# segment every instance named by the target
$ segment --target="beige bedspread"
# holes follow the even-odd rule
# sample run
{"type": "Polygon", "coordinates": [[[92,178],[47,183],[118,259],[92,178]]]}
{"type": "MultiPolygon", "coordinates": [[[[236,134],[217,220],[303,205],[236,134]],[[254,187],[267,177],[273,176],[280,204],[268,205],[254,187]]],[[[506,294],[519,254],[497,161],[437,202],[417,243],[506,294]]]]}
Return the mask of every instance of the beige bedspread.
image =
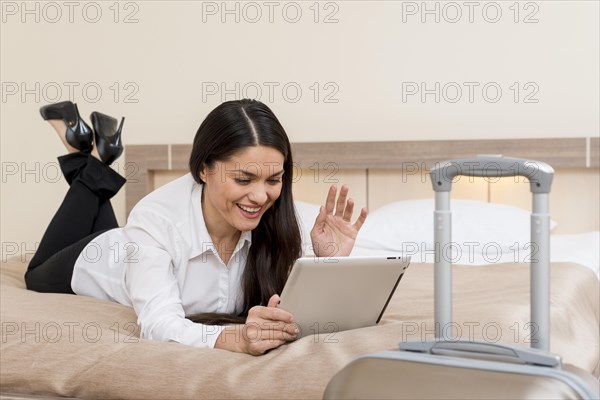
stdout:
{"type": "MultiPolygon", "coordinates": [[[[176,343],[163,343],[139,339],[134,310],[117,304],[81,296],[36,293],[25,289],[22,277],[26,267],[17,257],[1,265],[0,275],[2,332],[0,374],[1,392],[67,396],[85,398],[142,398],[153,399],[182,398],[321,398],[329,379],[354,357],[371,352],[396,348],[400,339],[433,339],[433,284],[432,265],[414,264],[410,266],[379,326],[337,333],[333,335],[308,336],[258,357],[218,350],[197,349],[176,343]]],[[[499,264],[485,267],[454,266],[454,317],[463,339],[526,343],[529,332],[529,267],[522,264],[499,264]]],[[[599,375],[599,286],[597,278],[590,270],[575,264],[553,263],[552,268],[552,351],[563,356],[564,361],[599,375]]]]}

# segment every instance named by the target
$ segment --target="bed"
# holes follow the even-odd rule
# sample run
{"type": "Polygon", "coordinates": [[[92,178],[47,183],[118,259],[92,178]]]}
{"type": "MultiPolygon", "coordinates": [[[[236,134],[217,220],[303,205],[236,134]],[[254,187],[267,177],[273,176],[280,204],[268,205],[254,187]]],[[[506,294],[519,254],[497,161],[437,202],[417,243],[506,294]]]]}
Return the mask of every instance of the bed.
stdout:
{"type": "MultiPolygon", "coordinates": [[[[557,169],[557,186],[563,185],[560,176],[598,183],[598,140],[566,139],[535,140],[535,146],[514,140],[466,142],[397,142],[314,144],[294,144],[297,173],[311,178],[295,182],[296,206],[305,238],[325,189],[332,183],[350,182],[357,204],[373,209],[360,235],[352,255],[409,254],[413,260],[378,326],[330,334],[310,335],[258,357],[217,350],[197,349],[175,343],[162,343],[140,339],[134,311],[125,306],[82,296],[37,293],[25,290],[23,276],[28,259],[12,257],[0,265],[1,322],[2,328],[0,379],[1,398],[46,398],[57,397],[92,398],[320,398],[331,377],[355,357],[376,351],[396,349],[400,340],[433,339],[433,270],[430,257],[432,229],[428,226],[433,211],[432,192],[422,173],[436,161],[482,153],[498,153],[546,161],[557,169]],[[399,188],[389,183],[406,179],[399,188]]],[[[527,208],[522,206],[528,191],[515,195],[498,193],[485,182],[471,182],[475,192],[457,186],[454,204],[456,229],[452,238],[466,250],[456,257],[454,271],[454,316],[462,339],[529,344],[529,278],[527,238],[527,208]],[[515,204],[500,204],[490,201],[504,198],[515,204]]],[[[575,227],[561,205],[573,200],[568,196],[590,195],[589,186],[579,194],[558,190],[550,205],[553,218],[551,261],[552,351],[562,356],[564,361],[600,376],[599,243],[597,213],[575,227]]],[[[127,160],[134,168],[125,192],[128,209],[148,191],[184,173],[189,145],[147,145],[127,147],[127,160]]],[[[598,205],[598,193],[592,191],[590,201],[598,205]]],[[[310,246],[305,239],[305,251],[310,255],[310,246]]]]}

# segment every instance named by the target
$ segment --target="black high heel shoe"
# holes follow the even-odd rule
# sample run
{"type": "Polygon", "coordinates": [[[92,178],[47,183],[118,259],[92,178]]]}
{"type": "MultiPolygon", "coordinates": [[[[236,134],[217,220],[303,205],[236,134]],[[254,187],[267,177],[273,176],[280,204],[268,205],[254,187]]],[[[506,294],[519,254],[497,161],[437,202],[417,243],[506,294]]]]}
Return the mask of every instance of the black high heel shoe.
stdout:
{"type": "Polygon", "coordinates": [[[94,130],[95,138],[95,144],[101,159],[106,165],[109,165],[117,159],[123,152],[123,147],[121,139],[122,128],[124,121],[124,116],[122,119],[117,129],[117,119],[98,112],[93,112],[90,116],[94,130]]]}
{"type": "Polygon", "coordinates": [[[44,120],[51,120],[55,119],[63,121],[67,127],[66,134],[66,140],[69,145],[83,152],[89,153],[93,147],[93,133],[91,128],[81,118],[78,111],[77,105],[68,100],[60,103],[51,104],[40,108],[40,114],[44,120]]]}

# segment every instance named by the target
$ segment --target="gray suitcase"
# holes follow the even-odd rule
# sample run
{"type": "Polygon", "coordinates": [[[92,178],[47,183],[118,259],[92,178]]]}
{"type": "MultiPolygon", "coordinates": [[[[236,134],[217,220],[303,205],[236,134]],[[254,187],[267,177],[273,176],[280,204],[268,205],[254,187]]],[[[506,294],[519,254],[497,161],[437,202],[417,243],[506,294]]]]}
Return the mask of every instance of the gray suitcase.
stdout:
{"type": "Polygon", "coordinates": [[[451,263],[440,255],[436,256],[434,268],[434,293],[436,340],[429,342],[400,342],[400,351],[386,351],[362,356],[352,361],[332,378],[324,393],[324,399],[398,399],[402,398],[511,399],[537,398],[542,399],[600,399],[599,381],[589,373],[571,365],[562,365],[560,357],[548,352],[550,343],[550,218],[548,210],[548,199],[554,171],[547,163],[498,156],[482,156],[472,159],[451,160],[440,164],[429,172],[435,193],[434,238],[437,252],[451,242],[451,225],[450,194],[453,178],[460,176],[494,177],[523,176],[528,178],[533,198],[531,221],[531,234],[532,250],[537,249],[536,257],[531,257],[531,296],[532,348],[481,342],[457,341],[442,337],[452,322],[451,263]]]}

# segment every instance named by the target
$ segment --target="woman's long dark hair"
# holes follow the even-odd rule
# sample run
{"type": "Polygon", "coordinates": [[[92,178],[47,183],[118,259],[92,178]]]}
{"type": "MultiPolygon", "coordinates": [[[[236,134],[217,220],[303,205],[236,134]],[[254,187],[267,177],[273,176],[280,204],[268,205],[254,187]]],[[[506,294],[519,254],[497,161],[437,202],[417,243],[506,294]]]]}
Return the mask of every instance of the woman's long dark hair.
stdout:
{"type": "Polygon", "coordinates": [[[286,132],[272,111],[260,101],[245,99],[243,100],[224,102],[212,111],[201,124],[195,136],[189,163],[189,167],[193,177],[199,183],[203,183],[200,177],[200,171],[204,168],[211,169],[217,161],[226,161],[236,153],[250,146],[267,146],[278,150],[284,157],[284,173],[282,177],[282,188],[280,196],[264,214],[258,225],[252,232],[252,241],[241,281],[243,296],[242,311],[237,315],[214,313],[206,313],[188,316],[191,321],[215,325],[229,323],[244,323],[249,310],[256,305],[266,306],[270,297],[274,294],[280,294],[285,284],[292,266],[301,253],[301,236],[295,212],[292,195],[293,164],[290,144],[286,132]]]}

